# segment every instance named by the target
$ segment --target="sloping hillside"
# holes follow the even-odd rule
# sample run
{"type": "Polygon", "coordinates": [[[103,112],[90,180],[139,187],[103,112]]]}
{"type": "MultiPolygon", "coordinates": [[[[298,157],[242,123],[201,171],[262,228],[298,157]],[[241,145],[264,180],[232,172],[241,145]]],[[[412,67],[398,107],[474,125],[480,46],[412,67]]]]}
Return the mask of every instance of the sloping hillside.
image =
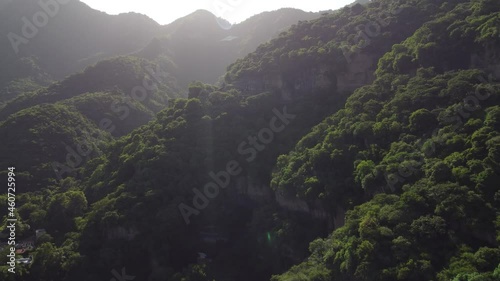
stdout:
{"type": "Polygon", "coordinates": [[[178,91],[170,82],[168,75],[153,63],[140,59],[129,57],[122,57],[102,62],[88,68],[84,72],[73,75],[62,81],[37,91],[20,95],[0,109],[0,129],[3,133],[1,165],[8,166],[15,163],[19,170],[28,171],[32,175],[26,175],[26,181],[22,181],[22,192],[39,190],[55,183],[55,181],[76,174],[78,169],[87,161],[98,155],[94,152],[100,151],[115,137],[123,136],[152,120],[156,113],[168,105],[168,100],[178,96],[178,91]]]}
{"type": "MultiPolygon", "coordinates": [[[[199,82],[189,85],[187,97],[180,97],[174,87],[220,66],[215,56],[224,56],[218,44],[235,42],[239,50],[244,50],[236,38],[226,36],[238,28],[221,30],[214,16],[201,10],[161,30],[165,33],[132,57],[121,57],[101,62],[58,83],[18,97],[0,109],[0,133],[7,133],[10,146],[1,147],[6,167],[19,160],[19,179],[35,192],[20,193],[17,199],[20,237],[28,237],[34,228],[47,230],[31,253],[35,262],[21,270],[23,281],[92,281],[117,277],[117,268],[138,280],[210,281],[217,280],[330,281],[499,280],[500,194],[498,187],[500,164],[500,71],[499,3],[495,0],[375,0],[351,5],[309,21],[302,21],[229,66],[220,87],[199,82]],[[151,92],[151,99],[123,99],[132,88],[153,83],[150,68],[169,71],[151,92]],[[60,139],[77,144],[91,141],[93,154],[83,160],[84,147],[74,153],[56,143],[60,139]],[[61,182],[48,175],[53,167],[54,160],[72,168],[61,182]],[[195,61],[204,50],[213,57],[203,59],[203,67],[195,70],[195,61]],[[99,138],[94,135],[115,127],[115,139],[109,133],[99,138]],[[126,110],[112,105],[128,106],[130,117],[121,120],[126,110]],[[206,25],[205,33],[195,27],[201,23],[206,25]],[[65,127],[81,122],[84,128],[65,127]]],[[[287,9],[251,19],[241,28],[253,33],[250,23],[272,20],[273,15],[295,13],[287,9]]],[[[0,216],[6,218],[7,196],[0,195],[0,216]]],[[[8,249],[0,253],[1,274],[6,266],[8,249]]],[[[17,281],[15,276],[1,275],[0,279],[17,281]]],[[[2,225],[0,235],[9,233],[2,225]]]]}
{"type": "Polygon", "coordinates": [[[13,80],[30,78],[36,80],[38,73],[47,73],[51,79],[59,80],[74,72],[83,70],[86,66],[94,64],[99,60],[136,51],[144,47],[160,30],[160,25],[146,16],[132,13],[113,16],[92,9],[80,1],[68,1],[64,2],[54,1],[16,0],[4,4],[0,10],[0,35],[8,40],[1,40],[0,62],[11,67],[2,71],[0,82],[0,89],[4,88],[5,84],[13,80]],[[34,59],[42,72],[32,73],[28,71],[23,71],[22,64],[23,59],[34,59]]]}
{"type": "Polygon", "coordinates": [[[178,79],[180,87],[185,88],[193,80],[215,83],[219,77],[223,75],[228,64],[256,48],[260,44],[272,39],[280,31],[301,20],[316,18],[317,14],[288,9],[258,15],[227,30],[212,13],[200,10],[163,27],[145,15],[133,13],[110,15],[92,9],[80,1],[59,2],[54,0],[45,2],[34,0],[22,0],[10,1],[4,0],[4,4],[0,8],[0,36],[8,39],[0,41],[0,64],[11,66],[0,74],[0,102],[8,100],[20,93],[35,89],[39,86],[46,86],[54,80],[60,80],[102,60],[121,55],[128,55],[139,52],[142,57],[151,58],[160,55],[165,56],[174,62],[166,70],[178,79]],[[155,47],[156,37],[160,38],[165,51],[157,54],[155,47]],[[35,19],[35,15],[44,15],[35,19]],[[261,24],[254,24],[258,20],[261,24]]]}
{"type": "Polygon", "coordinates": [[[319,198],[331,214],[343,209],[353,209],[347,212],[345,225],[332,233],[328,238],[315,241],[309,246],[312,254],[306,261],[272,280],[494,280],[500,279],[499,223],[498,159],[500,102],[500,61],[496,53],[500,48],[498,18],[500,6],[496,1],[472,1],[458,5],[450,12],[425,24],[411,37],[396,46],[380,60],[375,83],[357,90],[349,99],[344,109],[328,118],[300,141],[294,151],[278,160],[278,167],[272,181],[276,190],[312,203],[319,198]]]}
{"type": "Polygon", "coordinates": [[[223,19],[219,19],[208,11],[200,10],[163,27],[161,36],[150,44],[140,55],[153,60],[158,57],[168,57],[174,64],[169,70],[178,80],[180,86],[186,88],[191,81],[198,81],[215,84],[225,72],[227,65],[255,50],[259,45],[277,37],[280,32],[301,20],[311,20],[320,16],[315,13],[308,13],[294,9],[280,9],[280,10],[262,13],[240,23],[226,26],[223,19]]]}

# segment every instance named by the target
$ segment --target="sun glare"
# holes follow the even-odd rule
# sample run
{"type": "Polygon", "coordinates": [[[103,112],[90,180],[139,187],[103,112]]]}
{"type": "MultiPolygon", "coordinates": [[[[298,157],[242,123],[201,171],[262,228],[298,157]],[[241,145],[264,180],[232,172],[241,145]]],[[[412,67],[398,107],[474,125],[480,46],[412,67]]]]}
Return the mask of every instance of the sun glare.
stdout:
{"type": "Polygon", "coordinates": [[[267,1],[227,0],[175,1],[145,0],[139,2],[131,0],[121,0],[118,5],[116,2],[97,0],[82,0],[92,8],[112,14],[116,14],[130,12],[135,12],[147,15],[156,21],[161,24],[167,24],[177,19],[187,15],[199,9],[203,9],[208,10],[217,16],[225,19],[232,23],[238,23],[256,14],[266,11],[270,11],[287,7],[316,12],[324,10],[335,9],[349,4],[353,0],[345,0],[330,2],[320,0],[298,1],[285,1],[281,0],[267,1]]]}

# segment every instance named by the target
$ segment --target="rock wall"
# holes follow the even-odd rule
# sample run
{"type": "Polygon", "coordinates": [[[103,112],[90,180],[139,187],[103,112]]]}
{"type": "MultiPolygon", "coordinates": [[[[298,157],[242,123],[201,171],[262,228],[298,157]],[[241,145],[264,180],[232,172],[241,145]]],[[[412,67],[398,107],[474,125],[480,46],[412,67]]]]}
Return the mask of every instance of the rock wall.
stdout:
{"type": "Polygon", "coordinates": [[[333,230],[343,226],[345,223],[345,217],[346,211],[341,208],[337,208],[334,216],[331,215],[324,207],[322,202],[318,199],[313,202],[307,202],[298,198],[294,197],[286,196],[280,193],[276,193],[275,196],[276,201],[281,207],[290,211],[295,211],[308,213],[312,217],[316,219],[320,219],[327,220],[329,224],[329,228],[333,230]]]}
{"type": "Polygon", "coordinates": [[[374,72],[376,65],[375,57],[364,54],[359,54],[353,57],[350,63],[345,71],[339,71],[337,65],[319,65],[312,67],[295,71],[282,70],[282,72],[271,73],[259,75],[244,76],[232,82],[233,86],[240,90],[246,95],[254,95],[269,91],[277,92],[291,96],[304,95],[317,92],[334,91],[338,92],[353,91],[358,88],[374,81],[374,72]]]}
{"type": "Polygon", "coordinates": [[[264,77],[257,76],[247,77],[235,81],[231,84],[241,91],[246,95],[250,96],[251,95],[256,95],[268,91],[278,91],[284,87],[282,78],[280,74],[271,74],[264,77]]]}
{"type": "Polygon", "coordinates": [[[121,227],[117,227],[111,228],[106,230],[106,236],[108,240],[119,239],[123,239],[129,241],[133,240],[139,233],[140,232],[136,229],[131,228],[127,229],[123,227],[119,226],[121,227]]]}
{"type": "Polygon", "coordinates": [[[267,203],[273,200],[273,192],[271,188],[267,185],[260,183],[256,182],[249,177],[243,176],[236,179],[236,192],[240,195],[244,196],[251,200],[259,202],[267,203]]]}
{"type": "Polygon", "coordinates": [[[241,201],[242,205],[251,201],[257,204],[266,204],[274,202],[278,203],[283,208],[289,211],[292,211],[308,213],[312,218],[322,220],[328,221],[330,229],[335,229],[343,226],[345,222],[345,210],[338,208],[337,209],[334,216],[328,212],[319,199],[313,202],[307,202],[298,198],[293,198],[274,191],[267,185],[262,183],[254,182],[251,177],[243,176],[236,179],[234,191],[240,199],[245,198],[241,201]]]}
{"type": "Polygon", "coordinates": [[[346,91],[352,92],[356,89],[365,85],[370,84],[375,80],[374,70],[377,62],[374,57],[364,54],[359,54],[353,58],[351,62],[347,67],[346,71],[337,75],[337,91],[341,92],[346,91]]]}

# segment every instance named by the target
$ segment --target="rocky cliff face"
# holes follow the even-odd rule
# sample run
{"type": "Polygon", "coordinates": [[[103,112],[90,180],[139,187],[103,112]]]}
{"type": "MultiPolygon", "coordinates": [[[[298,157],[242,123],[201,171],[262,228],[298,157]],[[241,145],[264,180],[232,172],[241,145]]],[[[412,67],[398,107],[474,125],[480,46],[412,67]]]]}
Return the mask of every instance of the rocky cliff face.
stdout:
{"type": "MultiPolygon", "coordinates": [[[[349,94],[358,88],[373,82],[375,78],[374,73],[377,61],[374,56],[359,54],[352,57],[350,62],[342,71],[335,65],[318,65],[298,71],[284,71],[258,75],[254,74],[243,75],[230,85],[238,89],[248,96],[255,95],[265,92],[277,92],[283,96],[292,97],[321,93],[334,94],[349,94]]],[[[286,210],[307,213],[313,218],[328,221],[330,229],[335,229],[344,225],[346,210],[338,209],[333,212],[323,207],[321,201],[309,202],[296,198],[291,198],[274,192],[267,183],[256,182],[250,177],[239,177],[236,182],[236,195],[245,202],[264,203],[275,202],[286,210]]]]}
{"type": "Polygon", "coordinates": [[[337,91],[340,92],[348,91],[351,92],[358,88],[371,83],[375,80],[374,72],[376,67],[377,62],[374,56],[363,54],[359,54],[353,58],[350,64],[348,64],[346,71],[337,75],[337,91]]]}
{"type": "Polygon", "coordinates": [[[237,80],[232,83],[232,86],[243,92],[243,94],[248,96],[255,95],[268,91],[280,91],[283,87],[283,81],[282,77],[279,73],[270,74],[265,76],[247,76],[237,80]]]}
{"type": "Polygon", "coordinates": [[[324,208],[323,203],[319,200],[312,202],[307,202],[298,198],[293,198],[279,193],[275,193],[275,199],[278,204],[283,208],[290,211],[295,211],[307,213],[313,218],[327,221],[330,229],[332,230],[341,227],[345,224],[345,220],[346,210],[341,208],[337,208],[334,215],[330,213],[324,208]]]}
{"type": "Polygon", "coordinates": [[[122,239],[128,241],[130,241],[134,239],[139,233],[138,229],[132,228],[127,228],[123,227],[119,226],[121,227],[116,227],[108,229],[106,232],[106,236],[108,240],[118,239],[122,239]]]}
{"type": "Polygon", "coordinates": [[[330,214],[324,207],[322,202],[319,200],[312,202],[307,202],[304,200],[297,198],[293,198],[274,191],[266,184],[256,182],[250,177],[245,176],[237,178],[235,186],[235,192],[240,199],[244,198],[247,203],[251,201],[257,204],[275,202],[284,209],[290,211],[306,213],[315,219],[327,221],[330,229],[335,229],[343,226],[345,222],[345,217],[346,211],[338,207],[334,215],[330,214]]]}
{"type": "Polygon", "coordinates": [[[483,69],[493,77],[500,77],[500,56],[496,54],[498,52],[494,52],[488,51],[490,52],[486,52],[486,54],[482,55],[474,54],[470,56],[470,61],[468,67],[469,68],[476,68],[483,69]]]}
{"type": "Polygon", "coordinates": [[[239,195],[244,196],[251,200],[258,202],[269,202],[273,200],[274,194],[272,190],[268,185],[256,182],[251,178],[247,176],[241,176],[236,181],[236,190],[239,195]]]}
{"type": "Polygon", "coordinates": [[[376,61],[374,57],[366,54],[359,54],[353,58],[344,71],[340,71],[335,65],[318,65],[293,72],[284,71],[257,75],[250,75],[241,77],[232,83],[232,86],[243,92],[246,95],[254,95],[268,91],[277,92],[291,97],[315,93],[334,92],[351,92],[360,87],[369,84],[374,81],[374,72],[376,65],[376,61]]]}

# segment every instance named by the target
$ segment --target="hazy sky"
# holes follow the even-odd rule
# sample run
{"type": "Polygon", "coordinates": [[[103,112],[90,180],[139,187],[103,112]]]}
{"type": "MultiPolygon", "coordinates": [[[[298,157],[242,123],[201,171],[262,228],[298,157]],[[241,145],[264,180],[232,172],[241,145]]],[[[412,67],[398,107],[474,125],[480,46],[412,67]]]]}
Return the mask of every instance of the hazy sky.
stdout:
{"type": "Polygon", "coordinates": [[[232,23],[238,23],[256,14],[266,11],[274,10],[285,7],[291,7],[301,9],[305,11],[312,11],[316,12],[322,10],[337,9],[355,1],[353,0],[335,0],[331,1],[325,0],[227,0],[181,0],[177,1],[157,0],[121,0],[117,1],[105,0],[81,0],[93,8],[111,14],[117,14],[131,11],[145,14],[152,18],[161,24],[166,24],[191,13],[198,9],[203,9],[208,10],[220,17],[224,18],[232,23]]]}

